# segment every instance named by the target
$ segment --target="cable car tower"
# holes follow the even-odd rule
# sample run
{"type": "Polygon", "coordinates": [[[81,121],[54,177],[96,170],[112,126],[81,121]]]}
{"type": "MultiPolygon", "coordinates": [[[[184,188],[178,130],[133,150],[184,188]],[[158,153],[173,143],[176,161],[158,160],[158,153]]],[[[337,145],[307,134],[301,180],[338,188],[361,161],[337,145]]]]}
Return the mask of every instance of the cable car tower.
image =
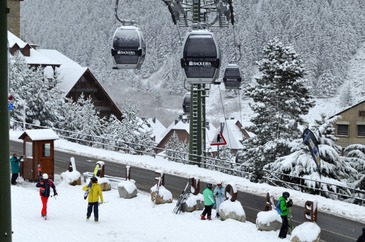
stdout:
{"type": "Polygon", "coordinates": [[[190,124],[189,147],[189,160],[195,164],[202,164],[203,152],[205,153],[206,149],[206,139],[205,128],[206,124],[205,99],[207,92],[210,88],[210,85],[218,79],[221,60],[219,45],[213,33],[207,29],[214,27],[228,27],[229,23],[234,24],[234,20],[232,0],[162,0],[167,6],[172,18],[173,23],[179,27],[189,27],[193,30],[186,34],[183,44],[181,63],[187,81],[190,85],[190,124]]]}

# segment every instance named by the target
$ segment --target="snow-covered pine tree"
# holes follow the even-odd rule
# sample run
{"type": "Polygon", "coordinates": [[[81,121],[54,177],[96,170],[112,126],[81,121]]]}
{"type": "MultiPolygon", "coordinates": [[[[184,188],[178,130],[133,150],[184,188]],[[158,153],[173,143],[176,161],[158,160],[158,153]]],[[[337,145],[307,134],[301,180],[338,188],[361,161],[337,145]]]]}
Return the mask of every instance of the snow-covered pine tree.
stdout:
{"type": "MultiPolygon", "coordinates": [[[[303,185],[307,186],[306,190],[310,191],[319,192],[314,190],[320,188],[325,191],[333,191],[336,189],[336,193],[342,193],[345,195],[350,195],[348,189],[344,189],[340,186],[346,187],[348,185],[348,181],[353,181],[359,177],[358,173],[345,158],[341,156],[341,147],[335,144],[335,140],[333,124],[338,118],[337,116],[327,120],[322,114],[322,119],[316,121],[316,124],[310,128],[316,136],[318,143],[320,158],[321,158],[320,175],[319,174],[316,163],[313,159],[307,146],[304,144],[302,139],[298,139],[292,142],[296,144],[293,148],[294,152],[286,156],[280,157],[276,161],[265,166],[265,169],[269,170],[271,174],[284,180],[293,182],[294,181],[300,182],[298,178],[305,178],[303,185]]],[[[321,194],[332,197],[331,193],[322,193],[321,194]]]]}
{"type": "Polygon", "coordinates": [[[247,129],[255,134],[255,136],[245,141],[242,155],[244,162],[241,166],[252,169],[252,181],[259,181],[263,175],[262,168],[267,164],[273,162],[278,158],[289,154],[291,147],[291,141],[301,136],[299,125],[305,125],[302,115],[308,114],[309,109],[315,105],[309,94],[308,90],[304,85],[304,68],[300,59],[292,47],[283,45],[276,37],[267,43],[263,50],[263,59],[257,63],[260,72],[260,76],[256,78],[256,85],[250,85],[245,91],[246,96],[251,97],[253,101],[250,106],[255,113],[255,117],[251,118],[252,126],[247,129]]]}
{"type": "Polygon", "coordinates": [[[172,161],[173,161],[181,163],[187,163],[188,161],[189,148],[187,142],[188,141],[180,141],[175,131],[173,133],[170,139],[166,145],[165,150],[166,158],[172,161]]]}
{"type": "MultiPolygon", "coordinates": [[[[354,144],[347,146],[344,150],[344,157],[345,161],[359,173],[359,175],[357,179],[352,179],[347,181],[347,184],[351,187],[356,189],[360,189],[364,190],[365,188],[365,146],[360,144],[354,144]]],[[[358,201],[355,199],[352,201],[355,203],[359,203],[364,204],[364,196],[361,192],[357,195],[363,199],[362,201],[358,201]]],[[[355,193],[354,196],[356,197],[355,193]]]]}
{"type": "Polygon", "coordinates": [[[105,124],[105,119],[100,119],[98,112],[95,107],[90,97],[86,98],[82,93],[76,102],[72,102],[72,100],[67,100],[64,104],[60,111],[61,115],[61,119],[57,126],[58,129],[66,130],[67,135],[74,141],[83,144],[88,145],[92,142],[97,140],[94,139],[102,135],[105,124]]]}
{"type": "Polygon", "coordinates": [[[121,123],[122,127],[121,129],[123,133],[121,134],[120,139],[123,142],[128,145],[131,152],[136,152],[139,154],[149,152],[153,152],[154,143],[151,137],[151,131],[145,131],[143,127],[143,122],[138,116],[138,111],[137,107],[133,104],[132,100],[129,99],[125,101],[122,109],[123,119],[121,123]]]}
{"type": "Polygon", "coordinates": [[[11,118],[16,121],[24,121],[24,109],[25,111],[26,123],[30,123],[41,126],[53,127],[58,120],[58,108],[62,102],[62,92],[57,88],[57,84],[61,81],[56,72],[56,74],[49,76],[45,76],[44,69],[40,67],[35,69],[34,68],[30,69],[22,56],[16,53],[12,59],[9,70],[10,88],[10,93],[14,95],[14,111],[10,113],[11,118]]]}

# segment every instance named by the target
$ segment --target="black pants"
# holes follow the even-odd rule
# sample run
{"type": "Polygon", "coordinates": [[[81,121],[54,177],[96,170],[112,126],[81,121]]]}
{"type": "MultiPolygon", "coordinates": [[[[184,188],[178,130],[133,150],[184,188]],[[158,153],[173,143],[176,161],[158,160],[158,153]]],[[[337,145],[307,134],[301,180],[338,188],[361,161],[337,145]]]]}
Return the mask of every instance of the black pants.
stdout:
{"type": "Polygon", "coordinates": [[[91,215],[93,209],[94,211],[94,217],[95,221],[98,221],[99,213],[98,214],[98,209],[99,203],[98,202],[94,202],[92,203],[88,203],[87,213],[87,217],[88,219],[91,215]]]}
{"type": "Polygon", "coordinates": [[[12,185],[15,185],[16,184],[16,180],[18,177],[18,173],[12,173],[11,182],[12,185]]]}
{"type": "Polygon", "coordinates": [[[202,214],[202,215],[206,216],[204,215],[209,215],[207,216],[211,217],[211,214],[213,205],[208,205],[210,206],[205,206],[204,210],[202,214]]]}
{"type": "Polygon", "coordinates": [[[289,225],[288,222],[288,217],[286,216],[281,216],[282,220],[282,224],[279,234],[279,238],[286,238],[286,237],[288,230],[289,225]]]}

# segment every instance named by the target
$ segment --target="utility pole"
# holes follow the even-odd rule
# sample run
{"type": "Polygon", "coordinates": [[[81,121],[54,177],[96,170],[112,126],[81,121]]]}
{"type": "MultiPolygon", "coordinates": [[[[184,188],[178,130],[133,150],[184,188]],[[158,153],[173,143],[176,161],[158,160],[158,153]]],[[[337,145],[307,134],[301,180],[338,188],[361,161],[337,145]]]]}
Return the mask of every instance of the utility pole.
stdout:
{"type": "Polygon", "coordinates": [[[0,241],[5,242],[11,242],[12,240],[11,208],[11,199],[10,184],[9,169],[10,171],[9,162],[9,121],[8,98],[8,54],[7,17],[8,9],[6,0],[1,0],[0,3],[0,71],[0,136],[1,134],[0,142],[0,162],[1,166],[0,173],[0,241]]]}

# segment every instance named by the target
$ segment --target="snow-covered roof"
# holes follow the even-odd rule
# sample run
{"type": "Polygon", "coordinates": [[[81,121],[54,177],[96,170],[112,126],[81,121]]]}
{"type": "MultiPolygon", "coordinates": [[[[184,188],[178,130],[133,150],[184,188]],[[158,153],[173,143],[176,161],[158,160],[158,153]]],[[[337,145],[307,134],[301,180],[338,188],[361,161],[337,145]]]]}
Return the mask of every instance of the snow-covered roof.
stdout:
{"type": "Polygon", "coordinates": [[[8,31],[8,43],[10,48],[14,46],[16,43],[20,48],[24,48],[27,44],[27,43],[20,39],[15,35],[12,32],[8,31]]]}
{"type": "Polygon", "coordinates": [[[38,129],[34,130],[27,130],[17,139],[22,139],[27,135],[30,139],[34,141],[41,140],[54,140],[59,139],[59,136],[51,129],[38,129]]]}
{"type": "MultiPolygon", "coordinates": [[[[44,55],[37,50],[31,47],[30,48],[30,56],[24,56],[20,51],[19,54],[23,57],[24,57],[26,63],[32,65],[61,65],[61,62],[58,61],[52,58],[50,58],[44,55]]],[[[23,48],[28,44],[13,34],[9,31],[8,32],[8,37],[9,47],[11,48],[16,44],[21,48],[23,48]]]]}
{"type": "Polygon", "coordinates": [[[51,58],[56,61],[57,61],[62,64],[60,65],[63,67],[81,67],[81,65],[80,65],[76,62],[59,52],[59,51],[51,49],[37,49],[37,51],[46,57],[51,58]]]}
{"type": "Polygon", "coordinates": [[[81,77],[87,70],[89,68],[85,67],[75,67],[69,66],[63,67],[63,65],[60,65],[62,66],[56,69],[59,74],[62,81],[57,86],[61,91],[65,92],[65,94],[69,93],[69,92],[81,77]]]}
{"type": "MultiPolygon", "coordinates": [[[[190,131],[190,125],[189,121],[184,121],[180,120],[178,121],[174,121],[165,131],[161,136],[161,139],[165,137],[171,130],[185,130],[189,135],[190,131]]],[[[214,136],[214,133],[216,129],[210,122],[209,124],[209,128],[206,128],[206,147],[210,147],[210,143],[214,136]]]]}
{"type": "Polygon", "coordinates": [[[144,122],[144,125],[141,126],[147,131],[151,131],[153,136],[155,137],[155,143],[159,143],[163,137],[162,136],[163,133],[165,132],[166,128],[157,118],[143,118],[144,122]]]}
{"type": "Polygon", "coordinates": [[[77,82],[86,71],[88,67],[83,67],[63,54],[56,50],[44,49],[38,49],[39,53],[40,53],[46,57],[52,58],[62,64],[61,65],[60,67],[56,68],[56,70],[59,74],[61,79],[62,79],[62,82],[58,84],[58,88],[66,94],[70,91],[77,82]]]}
{"type": "MultiPolygon", "coordinates": [[[[38,49],[30,48],[30,56],[25,56],[20,53],[19,54],[23,56],[27,64],[38,65],[56,65],[61,67],[56,68],[57,72],[60,74],[60,78],[62,78],[62,82],[57,87],[66,94],[68,93],[86,71],[88,67],[83,67],[71,59],[56,50],[46,49],[38,49]]],[[[18,43],[19,48],[23,48],[28,44],[13,34],[8,30],[8,36],[9,46],[11,47],[18,43]]],[[[53,74],[51,69],[47,68],[49,69],[45,69],[45,75],[50,76],[53,74]]]]}

